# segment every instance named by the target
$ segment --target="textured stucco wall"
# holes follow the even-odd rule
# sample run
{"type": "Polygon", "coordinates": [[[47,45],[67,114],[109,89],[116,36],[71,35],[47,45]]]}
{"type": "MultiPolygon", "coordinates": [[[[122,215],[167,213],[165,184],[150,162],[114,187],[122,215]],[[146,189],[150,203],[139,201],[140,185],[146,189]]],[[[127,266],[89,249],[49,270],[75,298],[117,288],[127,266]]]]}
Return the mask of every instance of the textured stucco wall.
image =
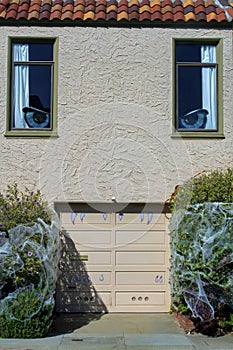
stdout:
{"type": "Polygon", "coordinates": [[[1,63],[0,104],[1,190],[9,183],[16,181],[20,184],[40,188],[50,202],[68,200],[87,202],[109,202],[113,195],[121,202],[162,202],[169,196],[176,184],[188,179],[194,174],[205,169],[225,168],[232,166],[233,98],[233,88],[232,31],[228,29],[206,29],[138,28],[50,27],[0,27],[0,59],[1,63]],[[7,62],[8,58],[7,47],[9,36],[59,37],[58,118],[58,138],[8,138],[4,136],[6,112],[7,62]],[[223,38],[223,79],[224,97],[223,101],[224,129],[225,139],[207,139],[197,140],[171,139],[172,127],[172,38],[192,38],[223,38]]]}

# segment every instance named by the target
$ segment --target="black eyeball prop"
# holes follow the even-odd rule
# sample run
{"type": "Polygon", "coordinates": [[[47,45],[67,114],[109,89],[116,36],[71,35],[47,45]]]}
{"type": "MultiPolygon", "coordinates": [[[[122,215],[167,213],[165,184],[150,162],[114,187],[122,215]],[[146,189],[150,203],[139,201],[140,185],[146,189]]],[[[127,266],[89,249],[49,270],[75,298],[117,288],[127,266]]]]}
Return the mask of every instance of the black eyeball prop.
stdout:
{"type": "Polygon", "coordinates": [[[185,115],[180,118],[180,126],[181,128],[194,129],[204,129],[206,125],[207,121],[207,115],[210,113],[205,109],[198,109],[185,114],[185,115]]]}
{"type": "Polygon", "coordinates": [[[32,128],[45,128],[49,127],[50,117],[50,113],[37,109],[33,107],[24,107],[23,110],[24,114],[24,118],[28,126],[32,128]]]}

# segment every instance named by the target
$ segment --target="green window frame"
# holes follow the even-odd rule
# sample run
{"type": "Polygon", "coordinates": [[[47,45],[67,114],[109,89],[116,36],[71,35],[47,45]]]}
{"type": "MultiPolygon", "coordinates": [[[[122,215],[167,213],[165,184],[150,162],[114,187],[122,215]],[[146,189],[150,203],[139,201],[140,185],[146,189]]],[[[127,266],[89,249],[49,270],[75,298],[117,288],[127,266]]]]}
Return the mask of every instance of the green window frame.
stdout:
{"type": "Polygon", "coordinates": [[[39,136],[46,137],[57,136],[57,74],[58,40],[55,38],[39,38],[25,37],[15,38],[10,37],[8,45],[8,54],[9,58],[8,65],[8,85],[6,129],[5,136],[24,136],[28,137],[39,136]]]}
{"type": "Polygon", "coordinates": [[[172,137],[193,138],[224,138],[223,132],[222,97],[222,39],[173,39],[173,109],[173,128],[172,137]]]}

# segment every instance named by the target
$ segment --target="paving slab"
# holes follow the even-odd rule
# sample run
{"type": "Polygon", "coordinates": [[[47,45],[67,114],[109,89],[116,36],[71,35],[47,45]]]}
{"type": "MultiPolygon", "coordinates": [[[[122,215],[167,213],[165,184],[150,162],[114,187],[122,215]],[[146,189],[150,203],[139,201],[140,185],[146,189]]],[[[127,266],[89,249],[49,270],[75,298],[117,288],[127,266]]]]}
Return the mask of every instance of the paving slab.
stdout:
{"type": "Polygon", "coordinates": [[[77,336],[78,335],[74,333],[67,336],[64,336],[62,341],[58,348],[60,350],[78,350],[76,349],[85,350],[96,350],[94,349],[101,350],[110,350],[114,349],[121,350],[126,350],[124,337],[122,334],[118,335],[98,335],[100,334],[94,335],[96,334],[89,335],[85,334],[77,336]]]}
{"type": "Polygon", "coordinates": [[[179,326],[177,322],[172,315],[167,313],[155,314],[141,314],[137,313],[131,314],[120,313],[116,314],[105,314],[100,317],[102,318],[89,320],[89,322],[85,324],[81,327],[74,330],[75,333],[79,333],[96,334],[100,333],[107,334],[119,334],[123,333],[144,334],[169,334],[167,333],[176,334],[184,334],[184,332],[179,326]]]}
{"type": "Polygon", "coordinates": [[[19,350],[17,349],[24,350],[57,350],[60,343],[61,343],[63,336],[61,335],[59,336],[52,337],[47,338],[31,339],[4,339],[0,338],[0,349],[8,349],[12,349],[19,350]]]}
{"type": "Polygon", "coordinates": [[[186,336],[187,338],[193,346],[195,350],[233,350],[233,334],[226,335],[219,337],[209,337],[202,335],[196,334],[192,334],[194,335],[188,335],[186,336]]]}
{"type": "Polygon", "coordinates": [[[179,350],[177,349],[184,350],[194,350],[191,344],[184,334],[174,334],[168,333],[170,334],[142,334],[144,335],[125,334],[125,342],[127,350],[130,349],[164,349],[174,350],[172,349],[179,350]]]}

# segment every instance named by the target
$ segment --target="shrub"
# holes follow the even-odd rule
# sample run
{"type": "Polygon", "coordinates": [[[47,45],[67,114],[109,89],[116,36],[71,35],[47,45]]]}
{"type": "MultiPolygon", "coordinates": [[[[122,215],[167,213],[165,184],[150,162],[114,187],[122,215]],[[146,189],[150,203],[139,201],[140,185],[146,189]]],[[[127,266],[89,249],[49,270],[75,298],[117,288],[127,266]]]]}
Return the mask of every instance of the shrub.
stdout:
{"type": "Polygon", "coordinates": [[[27,338],[40,337],[46,334],[50,326],[54,303],[53,295],[55,291],[58,261],[59,259],[60,243],[58,226],[53,219],[53,213],[48,207],[47,203],[43,201],[40,191],[34,192],[30,191],[26,188],[24,192],[18,190],[17,184],[8,187],[6,193],[0,195],[0,219],[1,225],[0,250],[0,337],[17,337],[27,338]]]}
{"type": "Polygon", "coordinates": [[[233,168],[229,168],[225,171],[219,170],[215,170],[211,172],[203,172],[194,176],[193,178],[182,185],[177,185],[173,193],[168,201],[168,205],[173,211],[178,209],[185,208],[190,205],[203,203],[208,202],[212,202],[233,203],[233,168]]]}
{"type": "Polygon", "coordinates": [[[40,217],[45,223],[49,224],[51,223],[52,213],[49,209],[47,203],[43,199],[41,192],[39,190],[35,192],[31,191],[27,188],[25,188],[25,191],[19,191],[17,183],[12,185],[8,185],[6,193],[0,193],[0,231],[6,231],[18,225],[29,224],[35,221],[40,217]]]}
{"type": "Polygon", "coordinates": [[[45,301],[46,297],[49,297],[48,293],[44,290],[36,289],[32,285],[24,288],[20,288],[14,293],[9,294],[5,300],[3,309],[0,315],[0,334],[2,338],[33,338],[40,337],[48,332],[51,324],[51,316],[53,309],[53,303],[48,302],[48,306],[45,301]]]}
{"type": "Polygon", "coordinates": [[[225,171],[215,171],[195,177],[183,185],[176,188],[169,203],[172,209],[172,216],[170,224],[171,238],[171,274],[172,308],[188,315],[194,322],[198,330],[209,335],[214,335],[218,332],[233,330],[233,303],[232,299],[233,289],[232,281],[233,271],[233,170],[229,169],[225,171]]]}

